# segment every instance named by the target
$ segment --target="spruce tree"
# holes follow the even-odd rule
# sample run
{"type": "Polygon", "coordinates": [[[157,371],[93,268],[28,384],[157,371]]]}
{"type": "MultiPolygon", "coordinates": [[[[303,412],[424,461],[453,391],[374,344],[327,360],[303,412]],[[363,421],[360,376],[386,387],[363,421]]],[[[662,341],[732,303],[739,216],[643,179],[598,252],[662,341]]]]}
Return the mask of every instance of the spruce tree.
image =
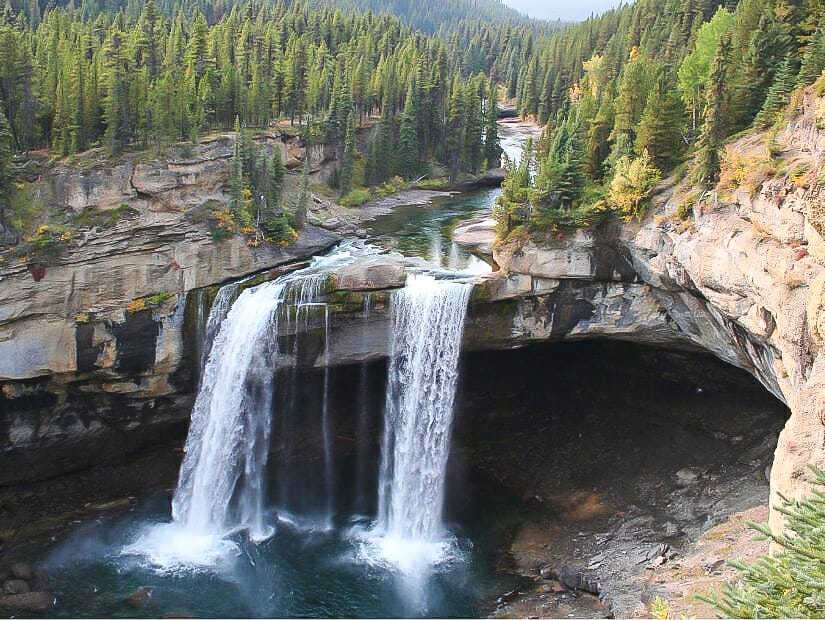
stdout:
{"type": "Polygon", "coordinates": [[[404,110],[401,117],[399,128],[399,138],[397,154],[397,164],[396,168],[401,177],[408,179],[414,178],[417,174],[420,164],[420,153],[418,135],[418,111],[417,92],[415,81],[411,80],[408,86],[404,110]]]}
{"type": "Polygon", "coordinates": [[[355,111],[351,107],[346,125],[345,139],[341,167],[339,175],[339,189],[342,196],[347,194],[353,189],[353,183],[354,165],[356,153],[355,122],[355,111]]]}
{"type": "Polygon", "coordinates": [[[488,90],[488,95],[485,108],[484,156],[486,169],[490,169],[500,167],[501,163],[501,155],[502,151],[499,143],[498,128],[498,109],[496,97],[495,86],[490,84],[488,90]]]}
{"type": "Polygon", "coordinates": [[[815,82],[825,70],[825,25],[821,25],[816,31],[804,55],[797,82],[797,86],[806,86],[815,82]]]}
{"type": "Polygon", "coordinates": [[[310,152],[311,146],[307,138],[306,143],[304,160],[300,182],[298,199],[294,216],[294,221],[297,228],[300,229],[305,227],[309,205],[311,199],[310,184],[311,162],[311,156],[310,152]]]}
{"type": "Polygon", "coordinates": [[[674,89],[667,84],[664,78],[660,78],[655,84],[649,97],[638,127],[635,148],[636,154],[641,156],[644,152],[648,153],[654,165],[662,171],[669,171],[679,160],[683,142],[682,121],[684,113],[680,98],[674,93],[674,89]]]}
{"type": "Polygon", "coordinates": [[[777,509],[785,516],[786,533],[774,533],[765,525],[751,525],[759,532],[770,539],[779,549],[778,553],[761,558],[749,565],[739,562],[731,562],[740,575],[737,584],[727,586],[720,595],[703,596],[699,598],[714,605],[723,617],[742,618],[825,618],[825,506],[825,472],[813,467],[813,489],[808,497],[797,501],[782,498],[782,506],[777,509]]]}
{"type": "Polygon", "coordinates": [[[242,131],[239,118],[236,116],[234,129],[235,131],[235,140],[229,170],[229,182],[230,208],[234,211],[238,211],[241,207],[244,184],[244,159],[241,141],[242,131]]]}
{"type": "Polygon", "coordinates": [[[3,242],[13,241],[13,234],[7,220],[7,211],[9,207],[11,195],[13,188],[11,166],[12,162],[13,140],[11,129],[2,108],[0,108],[0,230],[3,234],[3,242]]]}
{"type": "Polygon", "coordinates": [[[715,181],[719,172],[720,158],[719,154],[726,132],[724,124],[726,109],[726,78],[731,45],[730,36],[725,36],[721,41],[716,55],[706,93],[706,111],[705,118],[698,141],[692,169],[692,178],[697,183],[709,185],[715,181]]]}
{"type": "Polygon", "coordinates": [[[792,59],[788,57],[777,73],[773,83],[770,88],[762,108],[754,121],[754,125],[758,128],[768,127],[777,121],[788,104],[790,96],[796,85],[796,76],[792,59]]]}

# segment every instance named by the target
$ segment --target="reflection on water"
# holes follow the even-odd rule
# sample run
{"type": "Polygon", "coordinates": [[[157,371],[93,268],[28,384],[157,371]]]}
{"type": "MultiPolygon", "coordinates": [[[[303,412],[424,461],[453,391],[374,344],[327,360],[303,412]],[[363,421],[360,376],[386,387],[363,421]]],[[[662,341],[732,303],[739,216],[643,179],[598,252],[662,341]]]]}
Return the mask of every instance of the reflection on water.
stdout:
{"type": "MultiPolygon", "coordinates": [[[[395,208],[392,213],[376,218],[368,227],[372,242],[390,250],[398,251],[409,256],[420,256],[440,267],[462,270],[469,270],[481,273],[489,272],[491,268],[486,262],[464,250],[451,241],[452,229],[463,220],[490,215],[501,192],[501,188],[485,188],[473,192],[457,194],[450,197],[438,198],[426,205],[408,205],[395,208]]],[[[518,163],[525,143],[531,136],[536,137],[536,130],[520,126],[502,128],[500,141],[503,151],[511,162],[518,163]]]]}
{"type": "Polygon", "coordinates": [[[398,207],[392,213],[376,218],[368,227],[372,242],[390,250],[394,250],[409,256],[420,256],[440,267],[462,270],[471,270],[481,273],[490,271],[491,267],[481,259],[472,255],[452,242],[451,235],[453,228],[463,220],[490,214],[501,191],[498,187],[444,198],[438,198],[426,205],[413,205],[398,207]]]}

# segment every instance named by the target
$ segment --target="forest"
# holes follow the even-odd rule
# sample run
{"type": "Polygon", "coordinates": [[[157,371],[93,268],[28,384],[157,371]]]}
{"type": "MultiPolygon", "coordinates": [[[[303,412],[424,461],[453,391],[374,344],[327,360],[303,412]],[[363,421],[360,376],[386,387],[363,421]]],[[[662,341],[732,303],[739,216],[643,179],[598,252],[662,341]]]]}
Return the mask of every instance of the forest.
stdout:
{"type": "Polygon", "coordinates": [[[542,232],[592,225],[612,211],[629,218],[643,216],[652,189],[667,174],[687,175],[699,187],[708,187],[718,181],[723,147],[729,138],[748,128],[767,129],[782,121],[797,89],[817,82],[825,68],[825,4],[815,0],[743,0],[736,2],[693,0],[640,0],[552,35],[533,40],[523,37],[500,39],[498,30],[479,26],[459,32],[471,57],[493,61],[483,69],[517,101],[520,113],[547,124],[543,138],[506,183],[498,214],[502,235],[516,229],[542,232]]]}
{"type": "MultiPolygon", "coordinates": [[[[718,178],[724,140],[750,127],[768,128],[780,119],[797,88],[816,82],[825,67],[825,7],[816,0],[641,0],[563,29],[521,18],[497,1],[451,0],[437,35],[423,33],[434,4],[395,2],[399,16],[354,10],[346,1],[205,3],[155,2],[69,5],[43,10],[36,1],[19,6],[7,2],[0,31],[0,148],[2,193],[7,204],[13,175],[12,154],[47,148],[59,158],[102,145],[113,157],[129,149],[160,149],[218,130],[265,128],[282,120],[307,141],[332,145],[341,161],[335,187],[342,198],[357,187],[379,185],[395,177],[414,179],[430,174],[432,164],[444,165],[451,179],[499,165],[495,110],[499,101],[514,101],[520,114],[545,126],[544,136],[508,176],[497,213],[503,237],[515,229],[542,232],[592,225],[612,211],[626,217],[641,216],[653,186],[674,170],[706,186],[718,178]]],[[[246,156],[245,183],[262,178],[246,156]]],[[[365,7],[379,9],[384,3],[372,2],[365,7]]],[[[257,167],[279,168],[277,161],[257,167]]]]}

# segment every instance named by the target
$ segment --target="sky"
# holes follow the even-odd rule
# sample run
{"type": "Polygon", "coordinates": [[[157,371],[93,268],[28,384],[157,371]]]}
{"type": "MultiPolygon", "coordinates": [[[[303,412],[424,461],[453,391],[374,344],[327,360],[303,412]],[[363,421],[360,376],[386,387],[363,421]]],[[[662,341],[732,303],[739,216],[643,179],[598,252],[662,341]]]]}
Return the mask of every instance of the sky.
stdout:
{"type": "Polygon", "coordinates": [[[619,0],[504,0],[505,4],[536,18],[555,19],[559,18],[563,20],[576,21],[585,19],[592,13],[600,13],[619,4],[619,0]]]}

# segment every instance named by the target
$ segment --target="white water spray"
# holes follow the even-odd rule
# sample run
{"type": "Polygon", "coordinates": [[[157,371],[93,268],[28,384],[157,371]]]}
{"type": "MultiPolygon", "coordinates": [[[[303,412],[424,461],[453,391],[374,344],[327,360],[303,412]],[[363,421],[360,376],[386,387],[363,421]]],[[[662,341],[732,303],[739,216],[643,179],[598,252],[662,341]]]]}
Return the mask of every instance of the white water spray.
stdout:
{"type": "MultiPolygon", "coordinates": [[[[125,549],[126,553],[144,555],[157,565],[212,565],[236,546],[225,538],[235,532],[246,530],[254,541],[270,537],[274,529],[267,521],[265,506],[265,470],[269,451],[273,409],[274,373],[280,353],[277,340],[280,324],[294,314],[296,321],[307,321],[310,308],[320,308],[324,313],[325,342],[329,325],[328,309],[320,300],[329,271],[336,266],[350,262],[357,256],[374,250],[346,247],[330,255],[315,260],[311,266],[244,291],[221,322],[214,318],[226,311],[223,303],[214,306],[206,327],[218,323],[219,329],[208,355],[199,392],[194,406],[177,488],[172,503],[172,523],[156,527],[125,549]]],[[[332,438],[326,401],[323,408],[324,450],[328,490],[331,486],[332,438]]],[[[236,291],[230,291],[225,298],[230,300],[236,291]]]]}
{"type": "Polygon", "coordinates": [[[428,274],[409,274],[406,287],[397,293],[392,300],[391,358],[389,371],[379,485],[379,513],[371,538],[381,558],[414,580],[420,580],[431,566],[445,560],[448,547],[442,515],[461,339],[472,283],[438,279],[428,274]]]}

